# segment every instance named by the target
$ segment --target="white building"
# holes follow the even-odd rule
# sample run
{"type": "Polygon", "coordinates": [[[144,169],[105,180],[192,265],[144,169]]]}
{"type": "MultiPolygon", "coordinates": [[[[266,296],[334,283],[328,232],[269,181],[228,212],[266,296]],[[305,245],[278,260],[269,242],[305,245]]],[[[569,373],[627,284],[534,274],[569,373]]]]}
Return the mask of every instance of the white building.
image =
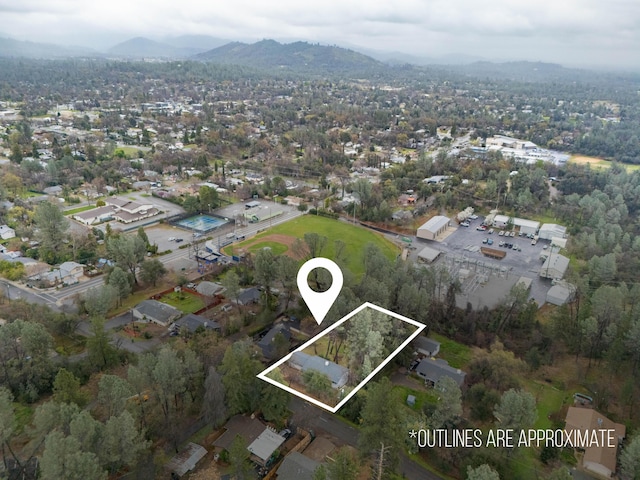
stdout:
{"type": "Polygon", "coordinates": [[[551,253],[547,258],[541,268],[539,274],[541,278],[559,279],[563,278],[569,266],[569,259],[562,255],[555,253],[551,253]]]}
{"type": "Polygon", "coordinates": [[[493,227],[503,229],[508,225],[510,220],[512,221],[514,227],[519,229],[521,233],[535,235],[540,227],[540,223],[536,221],[524,219],[516,217],[511,217],[504,215],[495,215],[493,222],[493,227]]]}
{"type": "Polygon", "coordinates": [[[555,237],[560,238],[566,238],[567,234],[566,231],[566,227],[556,224],[545,223],[541,226],[538,234],[540,239],[549,240],[555,237]]]}
{"type": "Polygon", "coordinates": [[[435,240],[437,236],[445,232],[450,224],[450,219],[447,217],[438,215],[433,217],[424,224],[418,228],[416,237],[429,240],[435,240]]]}
{"type": "Polygon", "coordinates": [[[15,237],[15,230],[6,225],[0,225],[0,238],[4,240],[7,240],[15,237]]]}

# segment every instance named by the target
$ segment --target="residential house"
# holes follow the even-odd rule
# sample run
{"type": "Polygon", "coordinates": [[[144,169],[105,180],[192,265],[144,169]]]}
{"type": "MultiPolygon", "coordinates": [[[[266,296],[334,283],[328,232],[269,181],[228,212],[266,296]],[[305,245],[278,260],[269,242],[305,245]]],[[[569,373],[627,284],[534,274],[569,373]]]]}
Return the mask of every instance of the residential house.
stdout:
{"type": "Polygon", "coordinates": [[[182,312],[174,307],[156,300],[144,300],[134,307],[132,311],[134,318],[143,321],[151,321],[163,326],[167,326],[182,315],[182,312]]]}
{"type": "Polygon", "coordinates": [[[273,359],[276,353],[277,353],[274,341],[277,335],[281,334],[287,342],[288,345],[291,335],[288,325],[280,323],[271,328],[267,333],[258,343],[264,357],[268,359],[273,359]]]}
{"type": "Polygon", "coordinates": [[[277,480],[313,480],[314,472],[320,465],[320,463],[298,452],[290,452],[285,458],[277,471],[277,480]]]}
{"type": "Polygon", "coordinates": [[[84,273],[84,265],[72,261],[68,261],[61,264],[59,268],[62,281],[62,283],[69,284],[73,284],[78,283],[80,279],[84,273]]]}
{"type": "Polygon", "coordinates": [[[613,440],[614,446],[602,445],[598,445],[597,442],[586,442],[589,444],[584,449],[584,455],[581,461],[581,467],[589,473],[596,474],[603,477],[610,478],[616,470],[618,445],[624,439],[626,432],[626,425],[615,423],[594,409],[575,407],[569,407],[567,412],[565,429],[570,435],[575,430],[582,432],[588,431],[591,432],[604,429],[614,431],[613,440]]]}
{"type": "Polygon", "coordinates": [[[179,329],[185,328],[191,333],[195,333],[197,329],[202,327],[205,331],[206,330],[220,331],[221,327],[217,322],[210,320],[205,317],[191,313],[186,315],[174,322],[173,327],[179,329]]]}
{"type": "Polygon", "coordinates": [[[330,379],[332,388],[337,389],[341,388],[347,383],[349,376],[349,371],[347,368],[318,356],[314,356],[301,352],[294,352],[289,360],[289,365],[303,372],[314,370],[326,375],[330,379]]]}
{"type": "Polygon", "coordinates": [[[463,385],[466,373],[459,369],[451,367],[444,359],[425,358],[416,366],[416,374],[425,380],[425,383],[436,384],[439,379],[443,377],[448,377],[453,379],[459,386],[463,385]]]}
{"type": "Polygon", "coordinates": [[[237,436],[240,436],[243,440],[245,444],[250,445],[265,429],[265,425],[260,422],[257,418],[253,418],[241,415],[234,415],[224,426],[225,432],[214,441],[213,445],[219,449],[228,450],[237,436]]]}
{"type": "Polygon", "coordinates": [[[6,225],[0,225],[0,238],[3,240],[7,240],[15,237],[15,230],[12,228],[6,225]]]}
{"type": "Polygon", "coordinates": [[[202,281],[196,286],[195,290],[202,295],[212,297],[218,294],[220,294],[226,289],[218,283],[207,281],[202,281]]]}
{"type": "Polygon", "coordinates": [[[285,438],[267,426],[260,434],[247,448],[252,454],[250,458],[256,463],[264,466],[268,465],[273,454],[284,443],[285,438]]]}
{"type": "Polygon", "coordinates": [[[57,196],[61,194],[63,190],[62,186],[58,185],[54,186],[50,186],[42,190],[45,194],[53,196],[57,196]]]}
{"type": "Polygon", "coordinates": [[[259,302],[261,296],[261,292],[257,288],[253,287],[244,290],[240,292],[237,299],[237,303],[244,306],[255,303],[259,302]]]}
{"type": "Polygon", "coordinates": [[[433,339],[427,337],[419,336],[414,341],[414,345],[418,353],[425,356],[431,357],[435,357],[439,353],[440,349],[440,343],[433,339]]]}

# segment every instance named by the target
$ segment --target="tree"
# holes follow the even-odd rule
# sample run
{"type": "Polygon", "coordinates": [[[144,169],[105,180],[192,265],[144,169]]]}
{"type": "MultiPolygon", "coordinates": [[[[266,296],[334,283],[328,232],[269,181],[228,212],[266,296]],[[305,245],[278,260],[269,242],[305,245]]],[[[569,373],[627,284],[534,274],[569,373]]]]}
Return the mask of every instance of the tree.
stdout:
{"type": "Polygon", "coordinates": [[[217,208],[219,204],[218,193],[215,189],[204,185],[199,188],[199,198],[200,204],[204,210],[205,206],[208,212],[209,210],[217,208]]]}
{"type": "Polygon", "coordinates": [[[483,464],[475,468],[468,466],[466,480],[500,480],[499,474],[487,464],[483,464]]]}
{"type": "Polygon", "coordinates": [[[4,387],[0,387],[0,444],[2,447],[2,456],[6,466],[6,461],[7,457],[5,453],[5,448],[7,448],[11,451],[10,441],[16,429],[16,419],[12,401],[13,403],[13,397],[10,391],[4,387]]]}
{"type": "Polygon", "coordinates": [[[65,437],[60,431],[55,430],[50,433],[46,437],[44,450],[40,464],[42,480],[57,480],[61,479],[70,480],[84,480],[89,479],[102,480],[106,480],[107,476],[106,472],[101,468],[97,456],[93,453],[83,451],[80,443],[73,437],[69,436],[65,437]]]}
{"type": "MultiPolygon", "coordinates": [[[[261,393],[260,408],[266,420],[275,422],[279,424],[287,416],[289,402],[291,397],[287,392],[277,387],[265,382],[261,393]]],[[[285,385],[285,380],[280,371],[274,370],[270,376],[270,377],[279,382],[285,385]]]]}
{"type": "Polygon", "coordinates": [[[111,339],[109,333],[104,330],[104,320],[99,318],[94,318],[91,322],[91,330],[92,336],[88,337],[86,345],[89,359],[92,365],[96,366],[100,370],[108,368],[116,364],[118,360],[118,354],[116,349],[111,343],[111,339]]]}
{"type": "Polygon", "coordinates": [[[187,194],[184,199],[182,205],[186,212],[190,214],[194,214],[199,212],[201,207],[198,197],[187,194]]]}
{"type": "Polygon", "coordinates": [[[80,381],[70,372],[64,368],[61,368],[55,378],[53,385],[54,400],[61,403],[74,403],[80,406],[84,405],[86,402],[86,395],[80,391],[80,381]]]}
{"type": "Polygon", "coordinates": [[[104,318],[111,309],[119,303],[119,292],[117,288],[112,285],[108,284],[101,287],[94,287],[87,290],[84,294],[83,302],[84,308],[90,317],[97,317],[104,318]]]}
{"type": "Polygon", "coordinates": [[[111,259],[122,269],[129,272],[132,277],[135,284],[137,284],[136,270],[140,264],[144,259],[146,251],[146,245],[139,236],[123,235],[108,237],[107,244],[107,250],[111,259]]]}
{"type": "Polygon", "coordinates": [[[124,411],[117,416],[113,416],[107,420],[104,429],[104,435],[101,447],[100,454],[104,464],[108,465],[110,472],[114,473],[124,466],[131,466],[135,465],[139,457],[149,446],[150,442],[146,441],[138,431],[135,426],[135,420],[128,411],[124,411]]]}
{"type": "Polygon", "coordinates": [[[106,417],[108,418],[122,413],[126,406],[127,399],[134,394],[134,390],[130,384],[125,380],[118,376],[105,374],[100,379],[98,385],[98,395],[97,400],[106,410],[106,417]]]}
{"type": "Polygon", "coordinates": [[[238,305],[238,296],[240,292],[240,279],[235,270],[229,270],[222,279],[221,284],[226,288],[226,294],[227,298],[233,298],[238,305]]]}
{"type": "Polygon", "coordinates": [[[140,267],[142,280],[146,283],[151,283],[155,287],[159,279],[167,273],[167,270],[164,265],[160,260],[156,259],[148,260],[142,262],[140,267]]]}
{"type": "Polygon", "coordinates": [[[118,307],[122,302],[131,292],[131,287],[128,276],[123,269],[118,266],[115,266],[109,275],[107,284],[115,290],[118,307]]]}
{"type": "Polygon", "coordinates": [[[40,258],[51,264],[58,262],[61,258],[63,249],[67,247],[64,242],[66,238],[66,233],[69,227],[69,221],[63,214],[58,206],[50,202],[42,202],[36,207],[34,219],[37,229],[37,236],[40,242],[39,252],[40,258]]]}
{"type": "Polygon", "coordinates": [[[247,480],[251,478],[251,472],[252,468],[249,459],[250,453],[245,442],[241,436],[237,435],[236,436],[229,448],[229,463],[230,461],[233,477],[237,480],[247,480]]]}
{"type": "Polygon", "coordinates": [[[358,445],[363,455],[369,456],[379,449],[382,442],[388,449],[387,464],[389,469],[393,470],[397,463],[403,442],[403,437],[397,427],[402,424],[401,411],[397,408],[393,398],[392,387],[389,379],[385,377],[378,382],[371,384],[366,392],[365,404],[361,412],[362,424],[358,445]]]}
{"type": "Polygon", "coordinates": [[[279,255],[276,259],[275,265],[276,271],[276,278],[282,287],[286,296],[286,300],[284,308],[285,312],[288,308],[289,302],[292,300],[297,286],[297,279],[298,263],[292,258],[286,255],[279,255]]]}
{"type": "Polygon", "coordinates": [[[457,383],[452,379],[448,377],[442,377],[436,382],[435,389],[439,394],[439,400],[435,410],[430,420],[430,425],[434,428],[441,428],[445,426],[450,422],[456,419],[462,412],[461,390],[457,383]]]}
{"type": "Polygon", "coordinates": [[[636,434],[634,438],[627,444],[620,455],[621,477],[625,480],[637,480],[640,476],[640,435],[636,434]]]}
{"type": "Polygon", "coordinates": [[[205,391],[202,406],[202,413],[206,422],[212,424],[214,428],[219,428],[224,422],[227,416],[227,410],[224,386],[222,382],[222,378],[213,365],[209,369],[207,377],[205,381],[205,391]]]}
{"type": "Polygon", "coordinates": [[[220,366],[220,371],[222,375],[222,381],[225,388],[229,413],[232,414],[255,411],[259,407],[262,383],[256,376],[262,370],[262,366],[256,358],[257,355],[253,352],[253,344],[247,340],[234,343],[229,346],[225,352],[223,360],[220,366]]]}
{"type": "Polygon", "coordinates": [[[145,246],[148,246],[149,244],[149,240],[147,235],[144,229],[142,226],[137,229],[137,236],[144,242],[145,246]]]}
{"type": "Polygon", "coordinates": [[[355,480],[358,478],[359,470],[359,466],[356,458],[352,455],[348,449],[342,448],[334,455],[333,462],[328,463],[326,467],[328,479],[333,480],[355,480]]]}
{"type": "Polygon", "coordinates": [[[254,259],[255,277],[255,281],[262,285],[265,290],[265,299],[267,303],[270,298],[272,286],[276,278],[276,258],[270,249],[262,249],[257,252],[254,259]]]}
{"type": "Polygon", "coordinates": [[[495,407],[494,414],[502,429],[513,429],[518,435],[520,431],[529,427],[534,423],[537,416],[535,399],[531,393],[523,390],[510,389],[501,396],[500,403],[495,407]]]}
{"type": "Polygon", "coordinates": [[[316,370],[311,369],[303,372],[302,377],[305,385],[312,394],[322,397],[329,396],[332,391],[331,380],[327,375],[316,370]]]}

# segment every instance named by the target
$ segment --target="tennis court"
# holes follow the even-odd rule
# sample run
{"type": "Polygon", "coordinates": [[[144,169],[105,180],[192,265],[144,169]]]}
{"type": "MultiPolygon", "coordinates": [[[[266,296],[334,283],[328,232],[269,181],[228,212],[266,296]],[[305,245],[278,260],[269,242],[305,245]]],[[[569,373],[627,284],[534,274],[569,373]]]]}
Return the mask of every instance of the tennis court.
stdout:
{"type": "Polygon", "coordinates": [[[227,223],[226,220],[208,215],[199,214],[195,216],[180,220],[175,224],[181,227],[200,233],[207,233],[218,228],[227,223]]]}

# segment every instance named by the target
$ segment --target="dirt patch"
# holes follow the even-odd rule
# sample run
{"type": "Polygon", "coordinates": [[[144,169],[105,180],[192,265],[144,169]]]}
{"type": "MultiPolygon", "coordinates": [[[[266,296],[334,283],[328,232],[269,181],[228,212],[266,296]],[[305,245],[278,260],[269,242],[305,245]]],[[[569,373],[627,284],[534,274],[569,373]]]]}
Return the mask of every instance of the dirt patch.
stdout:
{"type": "Polygon", "coordinates": [[[268,242],[272,242],[281,244],[287,247],[285,254],[297,260],[303,259],[305,255],[296,254],[292,247],[297,239],[293,237],[287,235],[279,234],[270,234],[263,237],[251,239],[242,245],[242,250],[247,251],[251,247],[258,244],[268,242]]]}

